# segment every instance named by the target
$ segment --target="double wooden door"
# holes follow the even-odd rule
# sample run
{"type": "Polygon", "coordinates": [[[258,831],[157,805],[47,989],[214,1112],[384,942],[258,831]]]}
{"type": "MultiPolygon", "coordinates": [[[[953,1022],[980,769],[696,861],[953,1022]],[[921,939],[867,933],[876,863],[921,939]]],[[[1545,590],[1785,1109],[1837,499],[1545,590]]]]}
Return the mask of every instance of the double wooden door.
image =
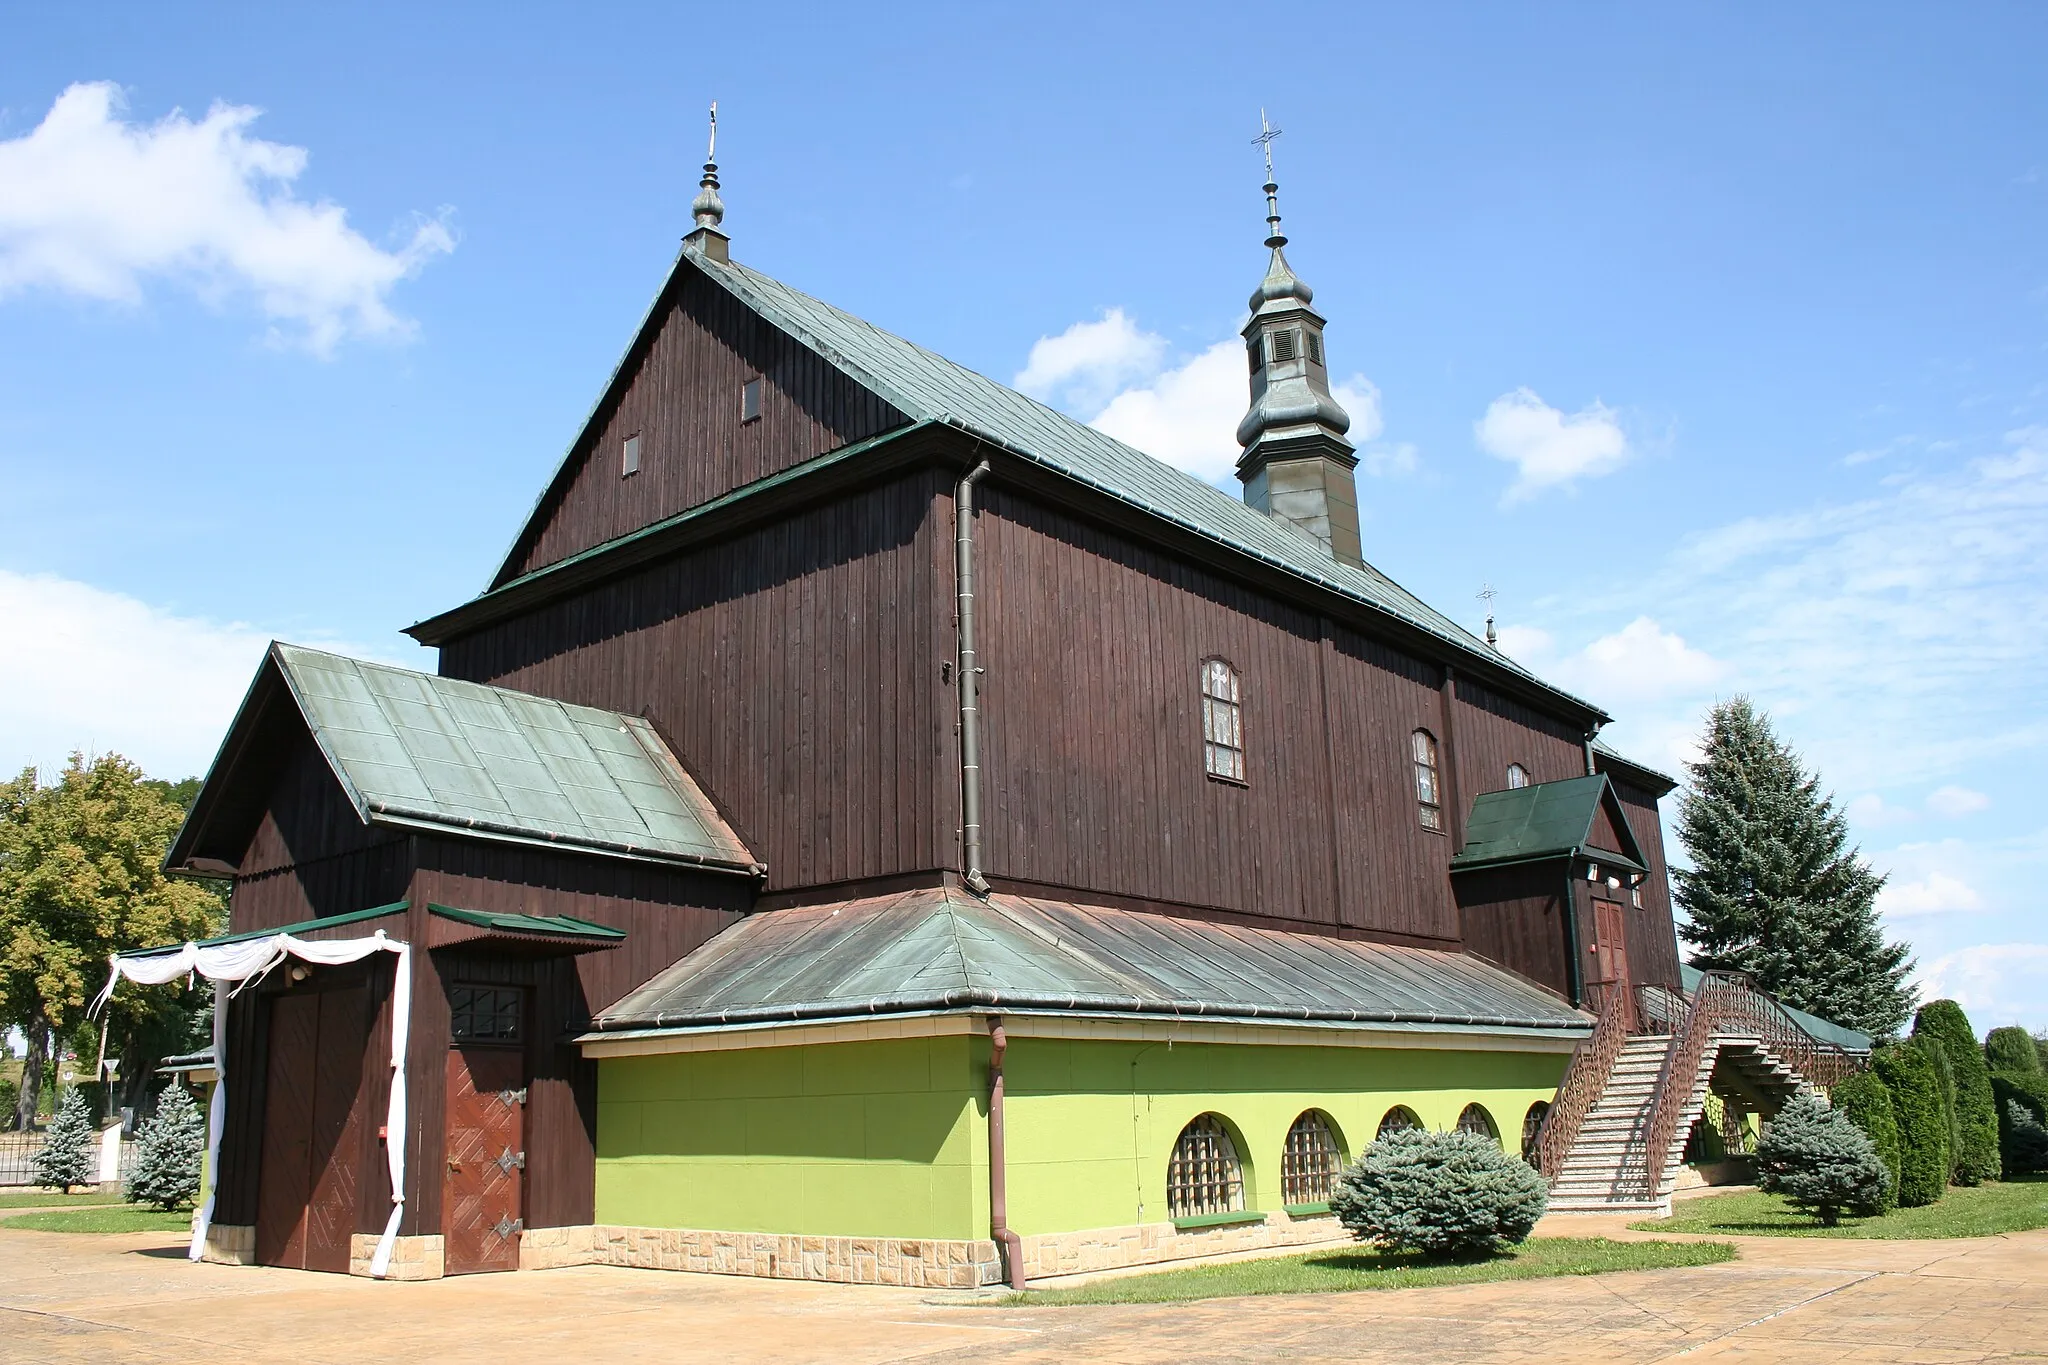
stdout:
{"type": "Polygon", "coordinates": [[[360,1214],[360,1187],[364,1160],[363,1079],[370,1024],[368,989],[360,984],[324,989],[295,988],[270,999],[266,1080],[256,1228],[256,1258],[260,1264],[346,1273],[350,1265],[351,1243],[360,1214]]]}
{"type": "Polygon", "coordinates": [[[443,1195],[444,1269],[447,1274],[518,1269],[523,1213],[527,1085],[524,1049],[516,1045],[472,1043],[452,1046],[448,1054],[446,1080],[446,1171],[443,1195]]]}
{"type": "Polygon", "coordinates": [[[1588,980],[1591,998],[1602,1013],[1611,1007],[1632,1010],[1626,940],[1627,920],[1624,907],[1616,902],[1596,899],[1592,902],[1593,920],[1593,940],[1589,950],[1592,962],[1588,980]]]}

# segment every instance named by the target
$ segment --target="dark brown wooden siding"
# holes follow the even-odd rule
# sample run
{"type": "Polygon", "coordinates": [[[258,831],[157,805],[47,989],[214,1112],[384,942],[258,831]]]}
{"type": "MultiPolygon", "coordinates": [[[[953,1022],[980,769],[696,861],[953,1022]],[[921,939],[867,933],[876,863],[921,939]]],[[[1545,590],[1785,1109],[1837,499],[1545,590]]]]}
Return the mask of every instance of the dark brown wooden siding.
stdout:
{"type": "Polygon", "coordinates": [[[935,621],[951,632],[952,575],[935,582],[947,534],[933,528],[934,498],[951,482],[936,470],[921,472],[655,566],[442,646],[443,674],[647,716],[770,872],[770,889],[812,886],[952,865],[957,777],[943,780],[934,745],[950,731],[951,690],[940,680],[935,621]]]}
{"type": "Polygon", "coordinates": [[[1582,734],[1567,723],[1545,715],[1524,704],[1502,696],[1462,676],[1457,679],[1457,755],[1461,791],[1467,806],[1479,794],[1506,789],[1508,765],[1519,762],[1530,774],[1532,782],[1559,781],[1581,776],[1586,772],[1582,734]]]}
{"type": "Polygon", "coordinates": [[[1651,874],[1642,887],[1642,907],[1629,915],[1629,951],[1632,975],[1641,984],[1680,985],[1680,962],[1658,799],[1652,793],[1617,778],[1614,786],[1632,830],[1646,856],[1651,874]]]}
{"type": "Polygon", "coordinates": [[[410,841],[401,833],[364,824],[302,723],[293,735],[289,757],[278,768],[260,820],[240,861],[231,899],[231,928],[236,931],[271,928],[402,900],[411,870],[410,841]]]}
{"type": "Polygon", "coordinates": [[[1566,861],[1554,861],[1460,873],[1454,880],[1466,949],[1568,998],[1570,990],[1570,948],[1567,925],[1561,911],[1566,901],[1566,861]]]}
{"type": "Polygon", "coordinates": [[[677,513],[829,450],[875,435],[907,420],[894,408],[749,311],[693,269],[684,267],[657,306],[653,331],[625,361],[626,381],[607,405],[598,411],[540,506],[499,581],[523,574],[677,513]],[[760,417],[741,422],[741,386],[755,377],[762,381],[760,417]],[[622,442],[638,434],[640,471],[622,475],[622,442]]]}

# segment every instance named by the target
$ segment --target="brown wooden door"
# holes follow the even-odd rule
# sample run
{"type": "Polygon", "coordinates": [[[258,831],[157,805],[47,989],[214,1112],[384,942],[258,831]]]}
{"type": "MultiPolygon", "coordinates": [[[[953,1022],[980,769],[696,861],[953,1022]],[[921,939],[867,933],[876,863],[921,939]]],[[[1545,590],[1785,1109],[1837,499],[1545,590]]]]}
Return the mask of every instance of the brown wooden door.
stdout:
{"type": "Polygon", "coordinates": [[[447,1274],[517,1269],[523,1213],[526,1089],[528,1083],[522,1047],[473,1044],[454,1046],[448,1053],[446,1095],[446,1172],[443,1199],[444,1267],[447,1274]]]}
{"type": "Polygon", "coordinates": [[[1627,1008],[1630,1002],[1626,945],[1626,920],[1623,907],[1618,903],[1595,899],[1592,903],[1594,932],[1591,948],[1592,968],[1589,979],[1591,997],[1600,1011],[1616,1006],[1627,1008]]]}
{"type": "Polygon", "coordinates": [[[291,991],[271,1000],[255,1255],[261,1264],[347,1273],[358,1218],[362,1153],[361,1086],[368,1035],[367,992],[361,984],[337,989],[291,991]]]}

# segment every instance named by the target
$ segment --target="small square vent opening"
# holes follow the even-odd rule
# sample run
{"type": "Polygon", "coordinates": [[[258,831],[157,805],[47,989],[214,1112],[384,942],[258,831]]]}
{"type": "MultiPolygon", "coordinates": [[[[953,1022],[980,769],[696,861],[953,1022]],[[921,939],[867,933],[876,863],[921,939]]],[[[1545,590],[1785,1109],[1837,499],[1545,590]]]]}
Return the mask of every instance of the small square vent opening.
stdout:
{"type": "Polygon", "coordinates": [[[741,403],[742,422],[749,422],[759,418],[761,414],[761,381],[757,378],[746,381],[742,386],[741,403]]]}
{"type": "Polygon", "coordinates": [[[635,434],[625,438],[622,447],[622,477],[632,475],[638,472],[641,466],[640,447],[640,436],[635,434]]]}

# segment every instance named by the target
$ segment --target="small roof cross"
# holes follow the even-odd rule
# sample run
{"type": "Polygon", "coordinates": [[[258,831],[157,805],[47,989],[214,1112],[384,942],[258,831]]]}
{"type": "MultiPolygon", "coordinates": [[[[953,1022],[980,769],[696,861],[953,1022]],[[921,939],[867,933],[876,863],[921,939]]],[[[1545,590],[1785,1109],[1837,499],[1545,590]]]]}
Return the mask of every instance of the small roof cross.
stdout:
{"type": "Polygon", "coordinates": [[[1270,125],[1265,110],[1261,108],[1261,133],[1253,139],[1254,144],[1261,146],[1264,154],[1268,181],[1274,180],[1271,150],[1271,143],[1281,135],[1283,130],[1270,125]]]}

